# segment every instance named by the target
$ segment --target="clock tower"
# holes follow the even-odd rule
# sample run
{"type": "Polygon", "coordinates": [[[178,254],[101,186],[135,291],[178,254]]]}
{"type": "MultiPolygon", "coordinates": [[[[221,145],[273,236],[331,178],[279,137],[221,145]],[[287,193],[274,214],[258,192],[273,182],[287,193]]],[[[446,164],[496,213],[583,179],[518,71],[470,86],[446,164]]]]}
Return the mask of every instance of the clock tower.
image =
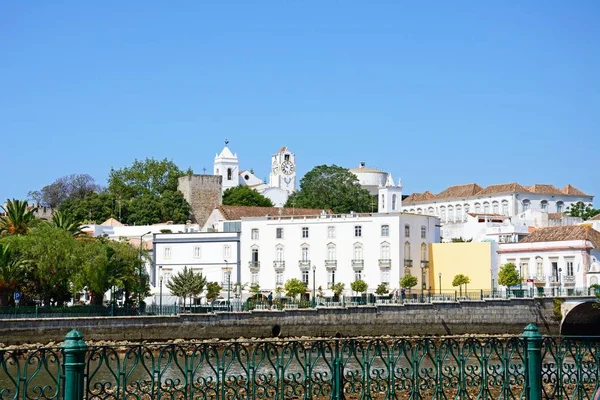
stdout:
{"type": "Polygon", "coordinates": [[[286,191],[288,195],[292,193],[296,190],[296,172],[295,155],[289,151],[287,147],[283,146],[277,153],[272,156],[271,168],[269,184],[270,187],[276,187],[286,191]]]}

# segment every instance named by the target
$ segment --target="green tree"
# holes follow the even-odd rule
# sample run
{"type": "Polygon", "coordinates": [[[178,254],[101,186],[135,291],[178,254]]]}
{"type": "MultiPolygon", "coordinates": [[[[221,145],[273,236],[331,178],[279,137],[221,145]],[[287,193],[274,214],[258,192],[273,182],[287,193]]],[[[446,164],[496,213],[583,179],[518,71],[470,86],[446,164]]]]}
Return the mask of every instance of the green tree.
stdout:
{"type": "Polygon", "coordinates": [[[296,298],[299,294],[305,293],[307,287],[305,283],[300,280],[296,278],[293,278],[285,282],[284,288],[287,296],[292,298],[296,298]]]}
{"type": "Polygon", "coordinates": [[[191,303],[191,298],[199,296],[203,292],[206,285],[207,284],[206,279],[202,274],[195,274],[192,269],[185,266],[184,269],[173,276],[166,285],[172,295],[183,298],[185,307],[187,298],[190,297],[190,305],[191,303]]]}
{"type": "Polygon", "coordinates": [[[74,236],[78,236],[82,234],[80,227],[81,223],[75,221],[68,215],[58,210],[53,213],[52,217],[52,221],[50,221],[50,224],[56,227],[67,231],[74,236]]]}
{"type": "Polygon", "coordinates": [[[208,302],[212,302],[215,299],[220,295],[222,289],[220,285],[216,282],[208,282],[206,286],[206,298],[208,302]]]}
{"type": "Polygon", "coordinates": [[[400,281],[400,287],[404,288],[409,290],[409,294],[413,286],[417,286],[418,281],[417,277],[413,276],[410,274],[406,274],[400,281]]]}
{"type": "Polygon", "coordinates": [[[9,246],[0,243],[0,306],[4,307],[8,305],[9,295],[13,293],[18,286],[25,273],[24,269],[25,263],[23,259],[9,250],[9,246]]]}
{"type": "Polygon", "coordinates": [[[37,209],[29,207],[28,202],[16,199],[7,201],[6,206],[1,207],[5,216],[0,216],[0,236],[7,235],[23,235],[29,232],[30,228],[36,223],[34,213],[37,209]]]}
{"type": "Polygon", "coordinates": [[[375,294],[382,296],[387,295],[389,292],[388,284],[384,283],[380,283],[376,289],[375,294]]]}
{"type": "Polygon", "coordinates": [[[143,161],[135,160],[131,166],[122,168],[117,170],[111,169],[108,180],[108,188],[109,192],[122,199],[129,199],[140,196],[144,194],[153,194],[159,196],[166,191],[177,192],[178,178],[187,174],[192,174],[192,170],[183,171],[169,159],[157,160],[152,158],[148,158],[143,161]]]}
{"type": "Polygon", "coordinates": [[[339,282],[332,285],[331,289],[333,292],[335,301],[339,301],[340,296],[341,296],[344,291],[345,287],[345,284],[341,282],[339,282]]]}
{"type": "Polygon", "coordinates": [[[453,243],[459,243],[472,242],[473,238],[466,240],[461,237],[458,238],[452,238],[451,241],[453,243]]]}
{"type": "Polygon", "coordinates": [[[498,283],[504,286],[509,287],[517,285],[521,283],[521,279],[518,272],[515,263],[505,263],[500,269],[498,276],[498,283]]]}
{"type": "Polygon", "coordinates": [[[574,204],[567,208],[567,211],[571,217],[579,217],[583,219],[583,220],[587,220],[599,214],[600,214],[600,209],[596,209],[580,201],[574,204]]]}
{"type": "Polygon", "coordinates": [[[119,200],[113,195],[107,192],[97,193],[89,193],[84,199],[76,198],[70,198],[62,202],[58,209],[62,213],[69,216],[75,221],[80,221],[83,223],[101,223],[110,218],[113,217],[122,222],[127,220],[128,214],[128,208],[129,202],[119,200]]]}
{"type": "Polygon", "coordinates": [[[260,285],[256,283],[250,285],[250,290],[249,290],[252,295],[251,297],[255,299],[260,299],[261,297],[261,292],[260,285]]]}
{"type": "Polygon", "coordinates": [[[44,186],[40,191],[29,191],[28,196],[34,200],[37,204],[54,208],[59,207],[66,199],[83,199],[91,193],[99,192],[101,190],[100,186],[96,184],[94,178],[87,174],[71,174],[73,175],[64,176],[55,180],[52,184],[44,186]]]}
{"type": "Polygon", "coordinates": [[[285,207],[313,208],[320,209],[331,210],[335,213],[347,213],[351,211],[360,212],[370,212],[372,207],[372,199],[368,191],[361,188],[357,177],[346,169],[335,165],[321,165],[315,167],[304,176],[300,183],[300,190],[292,194],[288,199],[285,207]]]}
{"type": "Polygon", "coordinates": [[[367,283],[363,280],[359,279],[359,280],[352,281],[350,285],[352,290],[356,293],[364,293],[368,290],[368,286],[367,283]]]}
{"type": "Polygon", "coordinates": [[[273,207],[274,205],[271,200],[267,198],[255,190],[247,186],[236,186],[228,189],[223,193],[222,205],[243,206],[273,207]]]}
{"type": "Polygon", "coordinates": [[[459,288],[460,294],[462,297],[462,285],[466,286],[465,287],[465,291],[466,291],[466,287],[470,282],[470,278],[467,276],[463,274],[457,274],[454,278],[452,282],[452,286],[454,287],[458,286],[459,288]]]}

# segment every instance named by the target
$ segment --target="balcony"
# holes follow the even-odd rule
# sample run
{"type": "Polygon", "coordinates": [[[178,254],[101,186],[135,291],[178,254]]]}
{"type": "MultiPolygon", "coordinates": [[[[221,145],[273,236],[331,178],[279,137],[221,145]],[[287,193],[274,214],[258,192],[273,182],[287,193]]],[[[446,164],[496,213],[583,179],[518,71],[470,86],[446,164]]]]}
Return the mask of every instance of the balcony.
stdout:
{"type": "Polygon", "coordinates": [[[574,286],[575,284],[575,276],[573,275],[565,275],[562,277],[562,281],[565,286],[574,286]]]}
{"type": "Polygon", "coordinates": [[[252,270],[258,270],[260,267],[260,261],[249,261],[249,269],[252,270]]]}
{"type": "Polygon", "coordinates": [[[379,259],[379,266],[382,267],[388,268],[391,267],[391,259],[379,259]]]}
{"type": "Polygon", "coordinates": [[[411,259],[406,259],[405,258],[404,263],[405,268],[409,268],[413,266],[413,260],[411,259]]]}
{"type": "Polygon", "coordinates": [[[526,280],[528,282],[532,282],[537,286],[545,286],[546,282],[546,278],[542,275],[538,276],[528,276],[526,280]]]}
{"type": "Polygon", "coordinates": [[[285,261],[274,261],[273,264],[274,269],[277,270],[281,270],[285,269],[285,261]]]}
{"type": "Polygon", "coordinates": [[[352,267],[355,268],[363,268],[364,266],[364,260],[362,259],[353,259],[351,262],[352,267]]]}
{"type": "Polygon", "coordinates": [[[309,260],[299,260],[298,264],[300,269],[309,269],[311,265],[311,261],[309,260]]]}
{"type": "Polygon", "coordinates": [[[422,260],[421,263],[421,268],[425,269],[429,267],[429,261],[427,260],[422,260]]]}
{"type": "Polygon", "coordinates": [[[328,268],[336,268],[337,266],[337,260],[325,260],[324,263],[325,267],[328,268]]]}

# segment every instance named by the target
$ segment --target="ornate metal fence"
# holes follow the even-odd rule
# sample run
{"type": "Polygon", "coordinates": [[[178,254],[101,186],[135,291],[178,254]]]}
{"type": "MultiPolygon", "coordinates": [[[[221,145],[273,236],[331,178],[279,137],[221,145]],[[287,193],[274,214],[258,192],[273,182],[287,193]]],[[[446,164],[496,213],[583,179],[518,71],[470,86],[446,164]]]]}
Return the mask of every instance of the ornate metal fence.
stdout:
{"type": "Polygon", "coordinates": [[[600,342],[548,337],[543,339],[534,325],[529,325],[521,337],[439,338],[396,338],[238,341],[98,346],[87,346],[77,331],[70,332],[62,347],[27,350],[0,349],[0,399],[284,399],[535,399],[546,398],[593,399],[598,389],[600,342]]]}

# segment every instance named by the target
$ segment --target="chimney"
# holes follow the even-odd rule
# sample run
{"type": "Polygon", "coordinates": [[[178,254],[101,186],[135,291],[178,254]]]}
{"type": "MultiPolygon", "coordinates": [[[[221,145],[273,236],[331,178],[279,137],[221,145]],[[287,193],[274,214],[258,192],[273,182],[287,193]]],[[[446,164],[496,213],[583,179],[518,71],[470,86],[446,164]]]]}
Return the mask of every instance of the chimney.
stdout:
{"type": "Polygon", "coordinates": [[[361,169],[365,167],[366,163],[363,161],[362,160],[359,164],[359,168],[361,168],[361,169]]]}

